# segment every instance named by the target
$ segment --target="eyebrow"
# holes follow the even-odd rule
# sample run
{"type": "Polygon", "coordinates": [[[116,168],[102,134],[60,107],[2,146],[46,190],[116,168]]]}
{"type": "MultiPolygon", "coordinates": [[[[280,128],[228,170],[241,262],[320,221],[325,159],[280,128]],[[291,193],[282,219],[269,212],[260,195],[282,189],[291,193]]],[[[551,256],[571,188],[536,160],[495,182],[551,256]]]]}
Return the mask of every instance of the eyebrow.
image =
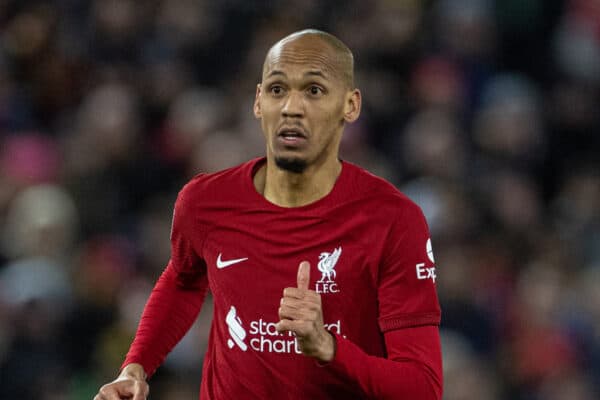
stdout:
{"type": "Polygon", "coordinates": [[[286,74],[282,71],[278,70],[272,70],[266,76],[267,78],[270,77],[278,75],[276,76],[284,76],[285,78],[286,74]]]}
{"type": "MultiPolygon", "coordinates": [[[[312,70],[305,73],[304,72],[304,76],[316,76],[324,78],[322,79],[327,79],[327,77],[322,71],[318,70],[312,70]]],[[[287,76],[283,71],[275,69],[269,72],[266,77],[268,78],[274,76],[280,76],[287,77],[287,76]]]]}

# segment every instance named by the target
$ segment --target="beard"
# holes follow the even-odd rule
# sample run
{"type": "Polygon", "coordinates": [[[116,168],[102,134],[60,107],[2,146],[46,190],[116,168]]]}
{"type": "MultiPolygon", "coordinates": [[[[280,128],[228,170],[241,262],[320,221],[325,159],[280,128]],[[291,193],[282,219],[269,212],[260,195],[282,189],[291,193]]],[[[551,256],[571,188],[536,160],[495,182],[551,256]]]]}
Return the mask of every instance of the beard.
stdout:
{"type": "Polygon", "coordinates": [[[298,174],[303,173],[307,166],[307,162],[304,160],[296,158],[275,157],[275,163],[279,169],[298,174]]]}

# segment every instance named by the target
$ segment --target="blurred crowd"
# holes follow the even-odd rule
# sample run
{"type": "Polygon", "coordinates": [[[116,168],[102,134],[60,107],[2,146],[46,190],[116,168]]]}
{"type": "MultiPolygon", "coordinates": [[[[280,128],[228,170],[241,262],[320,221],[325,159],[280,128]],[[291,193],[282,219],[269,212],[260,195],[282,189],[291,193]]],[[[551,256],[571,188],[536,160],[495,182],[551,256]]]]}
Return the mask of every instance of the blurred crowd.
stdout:
{"type": "MultiPolygon", "coordinates": [[[[223,169],[264,153],[263,137],[251,109],[266,50],[279,38],[308,26],[336,33],[355,52],[357,83],[365,102],[360,120],[347,128],[342,146],[342,156],[390,180],[422,207],[430,224],[438,271],[437,283],[443,312],[442,327],[446,400],[592,400],[600,397],[600,0],[391,0],[363,1],[127,0],[0,0],[0,399],[90,400],[100,385],[114,378],[130,343],[147,296],[170,256],[169,237],[172,208],[178,189],[197,172],[223,169]]],[[[153,378],[151,388],[155,399],[196,399],[211,310],[210,296],[196,324],[153,378]]]]}

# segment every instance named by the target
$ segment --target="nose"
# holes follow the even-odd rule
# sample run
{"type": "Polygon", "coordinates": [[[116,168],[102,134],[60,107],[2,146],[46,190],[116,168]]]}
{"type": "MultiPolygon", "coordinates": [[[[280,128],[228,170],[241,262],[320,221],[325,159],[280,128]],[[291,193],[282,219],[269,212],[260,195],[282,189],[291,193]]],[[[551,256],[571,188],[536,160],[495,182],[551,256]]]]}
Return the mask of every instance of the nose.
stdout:
{"type": "Polygon", "coordinates": [[[283,106],[282,111],[282,115],[285,117],[299,117],[303,116],[304,110],[303,100],[301,94],[295,91],[291,91],[287,97],[283,106]]]}

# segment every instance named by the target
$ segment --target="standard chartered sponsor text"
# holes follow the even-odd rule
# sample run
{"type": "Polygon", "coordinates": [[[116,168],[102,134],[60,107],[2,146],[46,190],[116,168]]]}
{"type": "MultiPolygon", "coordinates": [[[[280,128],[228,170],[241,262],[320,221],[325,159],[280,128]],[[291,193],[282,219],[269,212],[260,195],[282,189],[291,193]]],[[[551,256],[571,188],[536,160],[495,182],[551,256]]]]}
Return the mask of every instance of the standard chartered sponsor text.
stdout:
{"type": "MultiPolygon", "coordinates": [[[[301,354],[295,335],[291,332],[281,334],[277,332],[274,322],[267,322],[262,319],[250,321],[249,334],[249,344],[252,349],[259,352],[278,353],[292,353],[301,354]]],[[[324,325],[326,329],[333,333],[341,334],[341,319],[335,322],[324,325]]]]}

